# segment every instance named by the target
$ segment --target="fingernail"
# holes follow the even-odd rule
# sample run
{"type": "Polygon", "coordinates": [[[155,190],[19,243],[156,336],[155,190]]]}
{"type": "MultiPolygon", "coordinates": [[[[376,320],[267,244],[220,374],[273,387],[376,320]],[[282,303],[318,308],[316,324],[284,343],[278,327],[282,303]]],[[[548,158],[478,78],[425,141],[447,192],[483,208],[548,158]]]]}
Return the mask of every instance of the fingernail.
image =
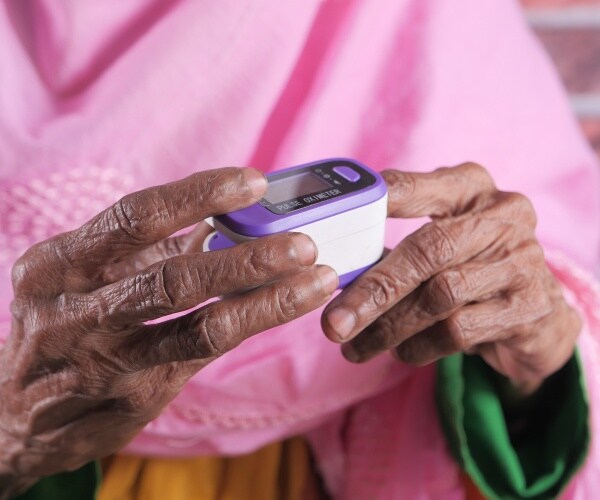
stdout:
{"type": "Polygon", "coordinates": [[[243,175],[246,182],[250,190],[254,196],[262,196],[265,192],[267,188],[267,181],[265,177],[262,173],[255,169],[251,168],[247,168],[243,170],[243,175]]]}
{"type": "Polygon", "coordinates": [[[329,324],[341,340],[344,341],[348,339],[356,325],[356,318],[354,313],[348,309],[340,306],[341,307],[336,307],[329,311],[326,316],[329,324]]]}
{"type": "Polygon", "coordinates": [[[329,294],[333,293],[337,289],[339,281],[338,275],[333,269],[328,266],[318,266],[317,271],[319,277],[322,283],[324,291],[329,294]]]}
{"type": "Polygon", "coordinates": [[[312,265],[316,260],[318,252],[316,246],[310,237],[303,234],[297,234],[293,236],[293,244],[296,250],[298,258],[301,264],[306,265],[312,265]]]}

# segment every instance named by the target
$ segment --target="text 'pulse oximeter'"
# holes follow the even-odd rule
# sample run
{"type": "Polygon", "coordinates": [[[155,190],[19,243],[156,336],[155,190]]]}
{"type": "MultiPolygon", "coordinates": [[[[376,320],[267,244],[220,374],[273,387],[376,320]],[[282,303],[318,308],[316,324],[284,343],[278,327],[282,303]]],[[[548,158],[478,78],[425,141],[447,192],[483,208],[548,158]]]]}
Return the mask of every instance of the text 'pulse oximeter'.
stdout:
{"type": "Polygon", "coordinates": [[[226,248],[255,238],[288,231],[301,232],[312,238],[318,249],[317,264],[324,264],[332,267],[340,276],[340,287],[345,286],[380,259],[384,248],[385,224],[387,209],[387,190],[383,178],[376,172],[357,161],[343,158],[333,158],[314,162],[288,168],[267,174],[268,190],[262,199],[252,206],[213,218],[215,231],[205,242],[205,250],[212,251],[226,248]]]}

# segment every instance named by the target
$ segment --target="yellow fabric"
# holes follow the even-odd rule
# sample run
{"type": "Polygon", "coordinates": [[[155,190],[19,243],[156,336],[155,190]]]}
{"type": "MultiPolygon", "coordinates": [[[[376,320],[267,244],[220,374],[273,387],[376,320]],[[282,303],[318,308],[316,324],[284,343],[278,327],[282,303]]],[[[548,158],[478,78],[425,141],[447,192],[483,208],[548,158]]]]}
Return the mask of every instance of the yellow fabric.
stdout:
{"type": "Polygon", "coordinates": [[[307,497],[307,488],[310,484],[310,456],[305,442],[299,438],[273,444],[248,455],[237,457],[205,457],[181,459],[146,458],[130,456],[114,456],[105,471],[104,479],[98,496],[99,500],[239,500],[247,499],[274,500],[299,500],[307,497]]]}

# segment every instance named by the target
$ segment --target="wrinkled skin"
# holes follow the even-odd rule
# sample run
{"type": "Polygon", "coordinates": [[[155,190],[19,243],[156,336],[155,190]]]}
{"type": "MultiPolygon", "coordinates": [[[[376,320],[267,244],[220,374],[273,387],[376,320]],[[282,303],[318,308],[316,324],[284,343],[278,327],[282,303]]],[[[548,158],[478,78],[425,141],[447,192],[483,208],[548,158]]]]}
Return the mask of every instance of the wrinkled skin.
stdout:
{"type": "Polygon", "coordinates": [[[193,175],[181,181],[130,194],[77,230],[66,233],[32,247],[14,266],[13,331],[0,356],[0,498],[5,498],[44,475],[78,467],[89,461],[118,451],[174,397],[193,374],[249,336],[294,319],[325,303],[337,287],[337,274],[326,266],[314,266],[317,251],[308,236],[291,233],[265,238],[218,252],[202,253],[202,243],[210,229],[202,222],[187,236],[168,236],[209,216],[238,209],[256,202],[266,191],[266,179],[256,170],[228,168],[193,175]],[[197,306],[211,297],[228,297],[161,324],[147,325],[143,322],[197,306]]]}
{"type": "Polygon", "coordinates": [[[474,163],[423,174],[388,171],[383,173],[389,189],[389,216],[399,218],[429,216],[431,221],[405,239],[374,267],[362,275],[327,306],[322,319],[323,332],[332,340],[343,343],[342,352],[349,361],[363,362],[382,352],[390,350],[404,363],[423,365],[457,352],[477,353],[498,372],[509,378],[520,397],[532,394],[548,376],[559,370],[571,356],[581,327],[581,320],[564,299],[559,285],[545,263],[543,252],[535,236],[536,217],[530,201],[521,194],[498,191],[485,169],[474,163]]]}
{"type": "MultiPolygon", "coordinates": [[[[313,244],[303,235],[276,235],[220,252],[202,254],[201,247],[208,230],[202,222],[187,236],[169,237],[175,232],[209,216],[247,206],[260,198],[266,187],[263,176],[251,169],[223,169],[197,174],[179,182],[131,194],[75,231],[58,236],[31,248],[14,266],[13,334],[0,354],[0,490],[5,496],[45,475],[72,468],[120,449],[176,395],[186,381],[202,367],[249,336],[295,318],[327,302],[337,285],[337,276],[330,268],[313,266],[316,256],[313,244]],[[190,308],[218,295],[227,298],[155,326],[143,322],[190,308]]],[[[557,371],[572,354],[581,321],[565,302],[534,235],[536,217],[529,201],[520,194],[498,192],[484,168],[470,164],[422,175],[390,171],[384,173],[389,190],[390,217],[431,217],[433,221],[408,237],[330,303],[323,316],[323,329],[330,339],[343,343],[342,351],[350,361],[363,361],[390,349],[405,363],[425,364],[456,351],[479,353],[494,369],[510,378],[525,396],[535,391],[547,376],[557,371]]]]}

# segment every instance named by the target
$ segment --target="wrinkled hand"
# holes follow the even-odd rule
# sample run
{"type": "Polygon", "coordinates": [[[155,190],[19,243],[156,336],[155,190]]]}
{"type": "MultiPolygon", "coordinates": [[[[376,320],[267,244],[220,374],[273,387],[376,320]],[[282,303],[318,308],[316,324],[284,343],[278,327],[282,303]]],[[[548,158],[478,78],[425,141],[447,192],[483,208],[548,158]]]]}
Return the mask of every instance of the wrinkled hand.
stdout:
{"type": "Polygon", "coordinates": [[[328,267],[315,267],[316,248],[308,237],[298,234],[285,234],[256,240],[224,251],[201,253],[201,247],[209,227],[202,222],[190,234],[168,238],[171,234],[215,214],[225,213],[257,202],[266,189],[266,179],[256,170],[228,168],[193,175],[183,180],[130,194],[77,230],[66,233],[32,247],[14,266],[13,332],[0,355],[0,497],[44,475],[78,467],[92,459],[115,452],[161,411],[195,372],[251,335],[291,320],[325,303],[337,286],[337,275],[328,267]],[[191,308],[209,299],[224,295],[228,297],[180,317],[154,325],[145,322],[191,308]]]}
{"type": "Polygon", "coordinates": [[[327,306],[322,319],[323,330],[331,340],[344,343],[342,350],[346,358],[355,362],[365,361],[390,348],[402,362],[423,365],[456,352],[477,353],[498,372],[507,376],[525,396],[536,390],[544,379],[559,369],[572,354],[581,325],[578,315],[566,304],[560,288],[545,262],[543,252],[534,234],[536,217],[530,201],[521,194],[498,191],[486,170],[476,164],[465,164],[452,168],[443,168],[427,174],[387,171],[383,173],[389,189],[389,216],[396,218],[428,216],[433,220],[406,238],[379,263],[361,276],[327,306]]]}

